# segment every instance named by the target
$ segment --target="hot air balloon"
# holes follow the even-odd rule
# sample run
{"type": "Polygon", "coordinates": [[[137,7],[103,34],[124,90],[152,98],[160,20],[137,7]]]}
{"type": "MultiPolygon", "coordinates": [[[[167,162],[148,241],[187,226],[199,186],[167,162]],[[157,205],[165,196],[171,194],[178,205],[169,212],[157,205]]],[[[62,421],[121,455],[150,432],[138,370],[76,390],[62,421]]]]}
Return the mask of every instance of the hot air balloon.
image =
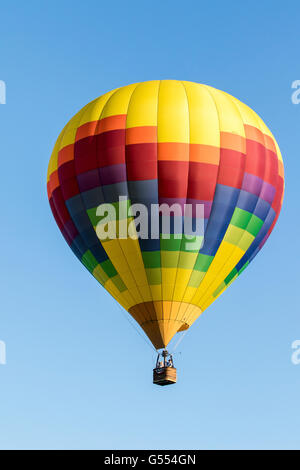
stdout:
{"type": "Polygon", "coordinates": [[[258,253],[268,238],[278,218],[282,203],[284,186],[283,162],[279,148],[272,134],[258,115],[250,108],[229,94],[206,85],[176,80],[161,80],[133,84],[106,93],[82,108],[67,124],[58,138],[49,163],[47,183],[49,201],[55,220],[70,248],[97,280],[138,323],[157,350],[163,349],[163,362],[158,361],[154,371],[154,383],[164,385],[176,382],[176,370],[166,348],[175,334],[188,329],[202,313],[242,272],[258,253]],[[159,237],[117,236],[112,239],[99,239],[97,228],[103,219],[97,209],[104,204],[110,204],[116,209],[122,209],[122,217],[117,213],[115,221],[119,227],[122,218],[138,227],[128,207],[139,203],[150,209],[154,205],[201,205],[203,209],[204,236],[198,249],[187,249],[184,237],[180,238],[174,228],[176,215],[170,215],[173,222],[167,234],[159,224],[159,237]]]}

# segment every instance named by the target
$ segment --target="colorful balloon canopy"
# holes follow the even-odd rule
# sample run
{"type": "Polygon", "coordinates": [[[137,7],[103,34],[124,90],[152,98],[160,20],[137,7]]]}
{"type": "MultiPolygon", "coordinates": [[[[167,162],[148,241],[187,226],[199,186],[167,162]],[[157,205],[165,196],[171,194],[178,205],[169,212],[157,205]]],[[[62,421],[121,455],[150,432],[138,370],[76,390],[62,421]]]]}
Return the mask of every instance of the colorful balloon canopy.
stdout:
{"type": "Polygon", "coordinates": [[[138,322],[156,348],[165,347],[177,332],[187,329],[198,317],[240,274],[258,253],[269,236],[279,215],[283,197],[284,182],[283,163],[279,148],[270,131],[254,111],[230,95],[208,86],[184,81],[162,80],[132,84],[107,93],[88,104],[72,118],[62,131],[53,150],[48,169],[48,195],[53,215],[66,241],[79,259],[100,283],[138,322]],[[187,250],[184,241],[176,237],[171,227],[169,237],[141,239],[121,238],[100,241],[95,230],[98,222],[97,207],[105,202],[119,206],[119,196],[127,197],[127,204],[142,203],[149,207],[153,204],[204,204],[204,242],[200,250],[187,250]]]}

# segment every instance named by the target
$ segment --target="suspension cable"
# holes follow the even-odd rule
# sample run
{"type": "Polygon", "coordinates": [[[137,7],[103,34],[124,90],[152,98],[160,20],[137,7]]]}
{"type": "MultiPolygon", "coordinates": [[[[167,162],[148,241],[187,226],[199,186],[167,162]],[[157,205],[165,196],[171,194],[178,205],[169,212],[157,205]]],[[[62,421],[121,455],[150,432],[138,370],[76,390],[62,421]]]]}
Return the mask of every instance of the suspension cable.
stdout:
{"type": "Polygon", "coordinates": [[[122,313],[122,314],[135,330],[139,335],[152,350],[154,350],[157,355],[158,353],[158,352],[151,343],[146,340],[145,336],[142,335],[142,334],[134,323],[129,319],[129,315],[127,315],[123,309],[117,301],[116,302],[116,303],[122,313]]]}
{"type": "Polygon", "coordinates": [[[178,340],[173,349],[171,354],[174,354],[175,351],[183,339],[187,333],[189,329],[186,329],[185,331],[178,340]]]}

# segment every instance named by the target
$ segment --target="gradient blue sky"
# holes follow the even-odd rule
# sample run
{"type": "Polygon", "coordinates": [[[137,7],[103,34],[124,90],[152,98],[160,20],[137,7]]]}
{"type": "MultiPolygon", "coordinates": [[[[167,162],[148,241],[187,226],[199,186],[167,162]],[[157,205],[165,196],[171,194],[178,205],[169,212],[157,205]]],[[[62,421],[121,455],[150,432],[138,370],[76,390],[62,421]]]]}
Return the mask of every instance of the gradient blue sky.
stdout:
{"type": "Polygon", "coordinates": [[[0,78],[7,84],[7,105],[0,105],[1,205],[1,290],[0,339],[7,343],[7,365],[0,367],[0,449],[106,449],[163,449],[300,448],[299,407],[300,368],[291,363],[291,342],[300,338],[299,293],[299,147],[300,107],[291,103],[291,82],[299,78],[299,2],[175,1],[39,1],[1,3],[0,11],[0,78]],[[87,102],[116,87],[139,81],[165,78],[183,79],[208,84],[229,92],[256,110],[273,132],[282,150],[286,174],[286,191],[283,209],[276,228],[262,251],[246,271],[196,322],[181,343],[176,360],[179,378],[176,386],[162,388],[151,385],[151,374],[155,355],[127,321],[111,298],[77,260],[62,238],[49,209],[46,191],[46,168],[55,139],[68,119],[87,102]]]}

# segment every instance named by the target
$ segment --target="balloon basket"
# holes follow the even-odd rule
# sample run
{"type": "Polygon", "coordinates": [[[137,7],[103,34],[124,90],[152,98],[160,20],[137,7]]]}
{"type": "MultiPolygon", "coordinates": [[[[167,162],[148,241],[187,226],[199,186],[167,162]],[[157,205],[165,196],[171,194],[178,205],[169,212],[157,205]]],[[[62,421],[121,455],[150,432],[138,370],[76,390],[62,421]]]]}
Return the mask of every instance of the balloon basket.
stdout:
{"type": "Polygon", "coordinates": [[[153,384],[159,385],[162,386],[168,385],[175,384],[177,380],[177,373],[176,368],[172,367],[165,367],[156,369],[158,368],[153,369],[153,384]]]}

